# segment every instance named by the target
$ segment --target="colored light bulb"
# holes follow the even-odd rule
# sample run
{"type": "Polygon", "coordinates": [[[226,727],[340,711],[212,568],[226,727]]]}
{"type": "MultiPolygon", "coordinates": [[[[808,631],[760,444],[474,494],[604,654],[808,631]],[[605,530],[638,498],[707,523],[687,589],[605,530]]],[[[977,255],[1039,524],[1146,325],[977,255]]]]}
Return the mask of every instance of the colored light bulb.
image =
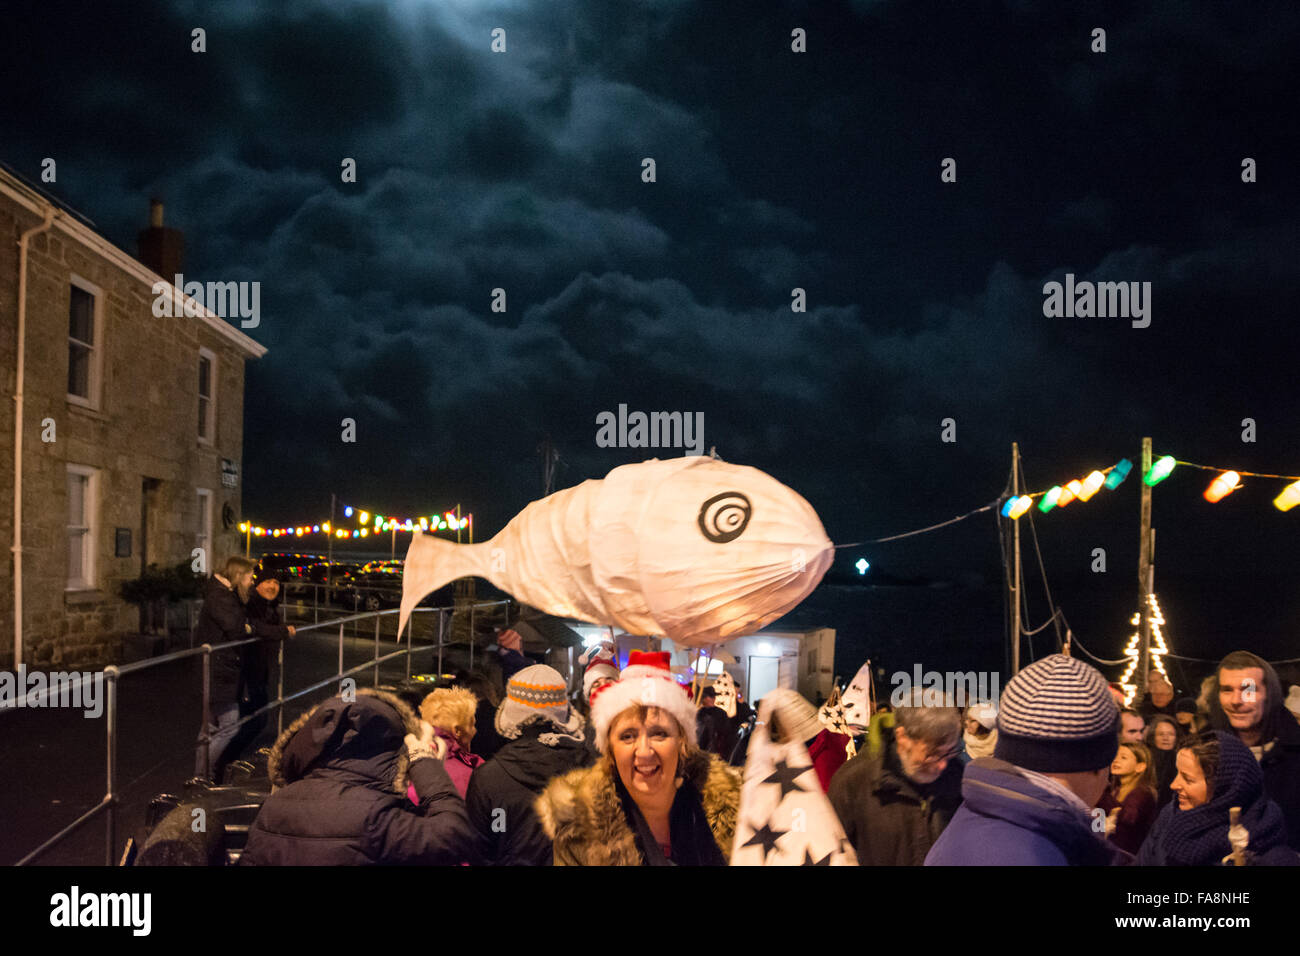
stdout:
{"type": "Polygon", "coordinates": [[[1278,497],[1274,499],[1274,505],[1280,510],[1286,512],[1300,503],[1300,480],[1285,487],[1278,497]]]}
{"type": "Polygon", "coordinates": [[[1126,479],[1132,467],[1132,463],[1129,459],[1124,458],[1111,469],[1105,480],[1105,487],[1109,490],[1113,490],[1126,479]]]}
{"type": "Polygon", "coordinates": [[[1176,464],[1176,460],[1171,456],[1164,456],[1154,463],[1143,479],[1148,486],[1154,486],[1169,476],[1176,464]]]}
{"type": "Polygon", "coordinates": [[[1039,504],[1039,510],[1043,513],[1048,513],[1056,507],[1062,491],[1061,486],[1053,486],[1043,497],[1039,504]]]}
{"type": "Polygon", "coordinates": [[[1082,500],[1087,501],[1099,491],[1105,481],[1105,475],[1099,471],[1093,471],[1082,481],[1082,500]]]}
{"type": "Polygon", "coordinates": [[[1234,471],[1227,471],[1215,477],[1207,488],[1204,494],[1205,499],[1212,503],[1216,503],[1238,488],[1240,484],[1240,475],[1234,471]]]}

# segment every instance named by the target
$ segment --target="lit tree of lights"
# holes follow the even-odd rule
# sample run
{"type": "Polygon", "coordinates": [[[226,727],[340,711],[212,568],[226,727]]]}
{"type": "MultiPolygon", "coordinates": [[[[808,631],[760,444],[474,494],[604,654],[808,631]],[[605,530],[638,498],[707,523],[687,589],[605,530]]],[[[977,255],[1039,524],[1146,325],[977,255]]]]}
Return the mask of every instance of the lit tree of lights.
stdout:
{"type": "MultiPolygon", "coordinates": [[[[1166,623],[1155,594],[1151,593],[1148,599],[1153,640],[1151,651],[1152,663],[1155,669],[1168,680],[1170,679],[1163,663],[1163,656],[1169,652],[1161,626],[1166,623]]],[[[1130,706],[1138,689],[1137,684],[1129,682],[1140,662],[1140,631],[1135,631],[1131,636],[1122,654],[1130,659],[1127,668],[1119,681],[1125,692],[1125,706],[1130,706]]],[[[1134,614],[1129,623],[1136,627],[1140,625],[1140,612],[1134,614]]]]}

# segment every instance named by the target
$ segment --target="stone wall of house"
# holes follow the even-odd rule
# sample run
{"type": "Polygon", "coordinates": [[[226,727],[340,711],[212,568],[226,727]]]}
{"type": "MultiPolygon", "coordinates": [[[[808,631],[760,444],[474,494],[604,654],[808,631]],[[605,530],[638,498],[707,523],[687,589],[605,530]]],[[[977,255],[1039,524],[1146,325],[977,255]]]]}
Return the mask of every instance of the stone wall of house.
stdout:
{"type": "MultiPolygon", "coordinates": [[[[206,569],[243,548],[236,526],[223,526],[223,505],[241,513],[244,352],[197,318],[154,317],[152,288],[55,228],[31,239],[28,269],[23,480],[23,583],[24,659],[29,666],[91,666],[112,661],[121,651],[123,636],[139,630],[139,611],[118,597],[119,584],[140,574],[143,560],[165,566],[191,559],[199,531],[197,488],[212,491],[212,538],[206,569]],[[69,312],[74,279],[97,286],[97,343],[100,380],[97,407],[85,408],[68,400],[69,312]],[[86,590],[68,590],[68,464],[96,468],[94,587],[86,590]],[[216,428],[211,445],[198,440],[198,365],[201,346],[216,355],[216,428]],[[147,554],[141,555],[144,485],[151,478],[147,554]],[[222,487],[222,458],[237,462],[239,486],[222,487]],[[130,531],[131,556],[116,556],[117,529],[130,531]]],[[[0,406],[0,565],[4,570],[0,592],[0,668],[13,663],[13,458],[19,234],[39,221],[32,214],[0,194],[0,242],[8,251],[0,260],[0,378],[6,400],[0,406]]]]}

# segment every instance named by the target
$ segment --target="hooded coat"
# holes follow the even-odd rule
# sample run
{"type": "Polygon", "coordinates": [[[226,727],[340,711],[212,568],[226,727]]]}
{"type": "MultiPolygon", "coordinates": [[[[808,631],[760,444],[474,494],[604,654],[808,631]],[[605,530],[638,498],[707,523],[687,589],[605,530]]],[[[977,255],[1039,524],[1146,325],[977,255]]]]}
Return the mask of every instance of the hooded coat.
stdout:
{"type": "Polygon", "coordinates": [[[419,734],[420,720],[413,710],[394,694],[362,687],[353,703],[332,697],[301,716],[278,737],[267,762],[273,789],[251,827],[241,865],[345,865],[402,864],[451,865],[474,859],[474,842],[462,801],[440,760],[427,758],[410,765],[403,740],[407,733],[419,734]],[[409,778],[421,800],[416,807],[404,796],[409,778]]]}
{"type": "Polygon", "coordinates": [[[522,727],[519,738],[507,742],[492,759],[474,771],[470,778],[465,798],[468,817],[480,841],[483,860],[490,865],[552,865],[552,842],[545,832],[534,808],[535,801],[550,780],[590,763],[593,753],[580,741],[570,736],[558,736],[554,747],[539,741],[540,734],[556,730],[551,723],[533,722],[522,727]]]}
{"type": "MultiPolygon", "coordinates": [[[[543,829],[553,843],[553,861],[555,865],[612,866],[646,866],[646,858],[626,814],[617,781],[617,772],[609,760],[602,759],[592,766],[572,771],[551,781],[534,804],[543,829]]],[[[697,750],[688,757],[683,767],[685,780],[698,794],[707,826],[724,860],[729,860],[735,835],[741,785],[740,773],[712,754],[697,750]]]]}
{"type": "Polygon", "coordinates": [[[924,861],[926,866],[1027,866],[1112,865],[1128,861],[1129,855],[1106,841],[1103,833],[1094,832],[1091,815],[1022,775],[1017,767],[998,758],[978,758],[966,766],[962,784],[963,803],[924,861]]]}
{"type": "Polygon", "coordinates": [[[952,819],[962,799],[963,763],[953,758],[933,783],[919,789],[903,772],[892,736],[886,736],[884,753],[876,758],[864,752],[843,765],[831,781],[828,797],[862,866],[922,866],[931,848],[952,819]]]}

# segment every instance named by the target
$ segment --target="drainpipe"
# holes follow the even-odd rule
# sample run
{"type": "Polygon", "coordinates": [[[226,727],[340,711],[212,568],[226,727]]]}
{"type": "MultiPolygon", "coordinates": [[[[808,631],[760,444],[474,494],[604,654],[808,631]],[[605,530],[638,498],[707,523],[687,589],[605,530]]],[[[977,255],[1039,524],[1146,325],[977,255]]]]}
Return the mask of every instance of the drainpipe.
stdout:
{"type": "Polygon", "coordinates": [[[22,481],[25,355],[25,323],[26,309],[28,244],[31,237],[49,229],[55,217],[55,207],[46,205],[43,223],[22,233],[19,240],[19,265],[17,303],[17,359],[16,366],[14,468],[13,503],[14,508],[12,552],[13,556],[14,618],[14,674],[23,663],[22,548],[22,481]]]}

